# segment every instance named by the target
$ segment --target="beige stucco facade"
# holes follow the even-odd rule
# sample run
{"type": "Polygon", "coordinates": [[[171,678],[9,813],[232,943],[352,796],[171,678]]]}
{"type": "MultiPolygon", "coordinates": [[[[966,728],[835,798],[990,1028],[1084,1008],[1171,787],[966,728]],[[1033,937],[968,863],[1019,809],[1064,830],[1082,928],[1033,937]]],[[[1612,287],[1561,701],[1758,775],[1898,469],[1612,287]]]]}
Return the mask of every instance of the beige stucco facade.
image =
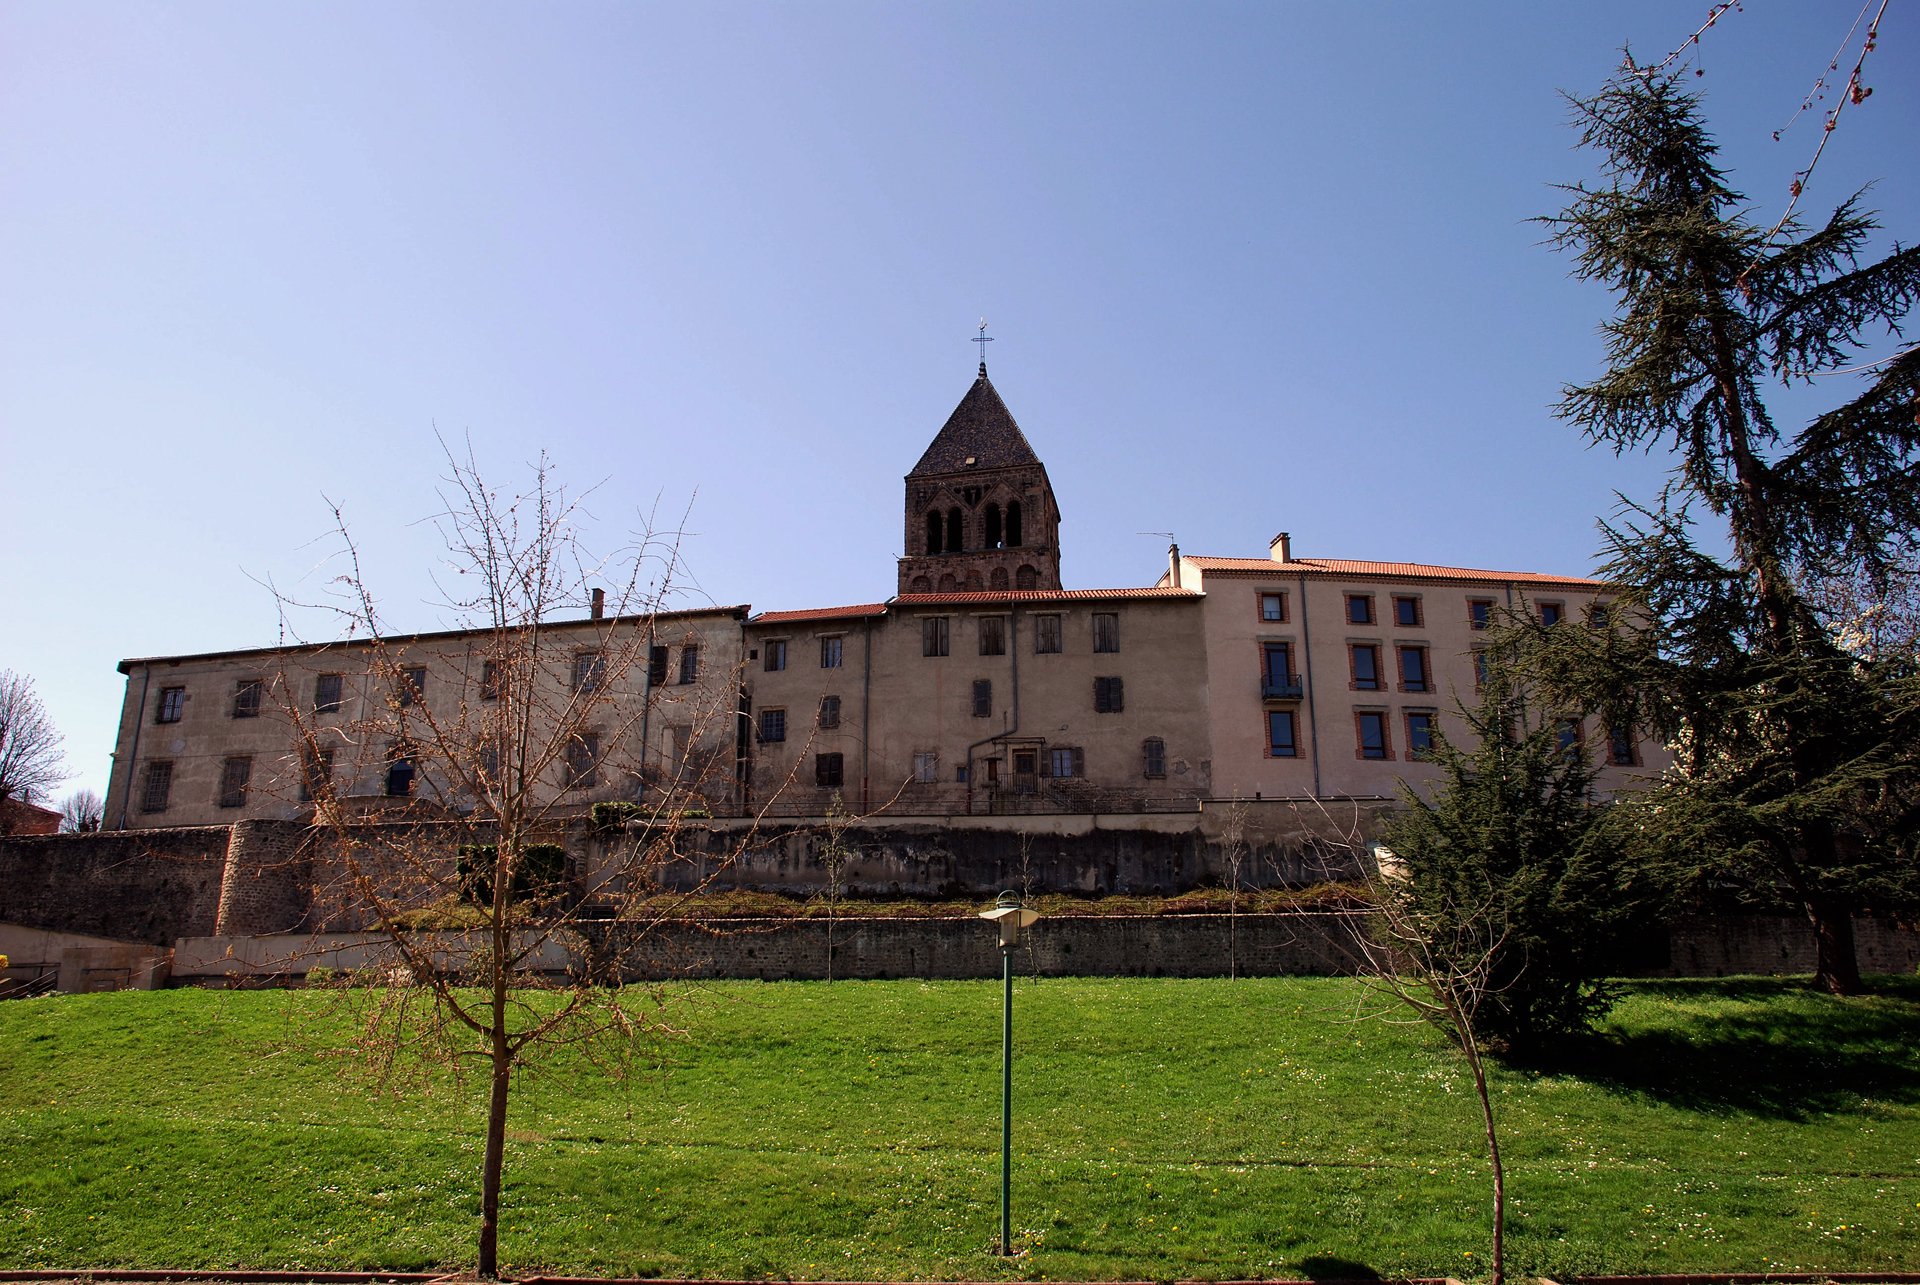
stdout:
{"type": "MultiPolygon", "coordinates": [[[[545,623],[526,680],[546,729],[565,728],[591,745],[584,777],[570,754],[542,759],[537,794],[563,810],[615,799],[703,807],[720,814],[949,816],[1194,810],[1208,801],[1383,799],[1436,778],[1423,740],[1464,731],[1457,711],[1474,700],[1484,627],[1515,611],[1584,628],[1606,591],[1586,578],[1294,556],[1284,535],[1260,558],[1171,556],[1154,586],[1077,591],[1058,587],[1059,514],[1045,470],[981,368],[980,376],[906,479],[905,534],[893,598],[863,605],[757,614],[739,607],[545,623]],[[583,708],[581,657],[604,657],[583,708]]],[[[472,759],[490,735],[489,660],[499,669],[527,637],[461,630],[401,639],[131,660],[105,819],[108,829],[303,817],[316,746],[331,746],[324,768],[341,801],[367,813],[474,807],[472,759]]],[[[1665,767],[1664,750],[1632,732],[1584,719],[1576,730],[1611,793],[1665,767]]]]}
{"type": "Polygon", "coordinates": [[[590,757],[532,753],[535,803],[580,804],[634,797],[642,779],[672,788],[680,798],[724,804],[733,787],[742,607],[552,623],[537,632],[454,631],[380,640],[123,661],[127,683],[106,804],[106,828],[172,827],[309,816],[321,775],[344,810],[376,816],[401,810],[463,812],[475,804],[471,776],[487,743],[501,736],[496,677],[524,668],[527,695],[504,703],[511,717],[524,711],[534,743],[565,726],[590,757]],[[683,669],[689,647],[697,657],[691,670],[683,669]]]}

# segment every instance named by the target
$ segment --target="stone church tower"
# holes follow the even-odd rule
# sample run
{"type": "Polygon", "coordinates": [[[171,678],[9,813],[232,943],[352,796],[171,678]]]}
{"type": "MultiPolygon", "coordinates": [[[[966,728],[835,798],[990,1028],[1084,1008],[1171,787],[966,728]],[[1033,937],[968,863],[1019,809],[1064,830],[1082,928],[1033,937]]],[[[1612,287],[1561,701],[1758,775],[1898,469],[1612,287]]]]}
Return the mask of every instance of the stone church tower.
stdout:
{"type": "Polygon", "coordinates": [[[899,561],[898,590],[901,594],[1014,589],[1060,590],[1057,503],[1046,471],[990,381],[983,361],[976,380],[905,480],[905,555],[899,561]]]}

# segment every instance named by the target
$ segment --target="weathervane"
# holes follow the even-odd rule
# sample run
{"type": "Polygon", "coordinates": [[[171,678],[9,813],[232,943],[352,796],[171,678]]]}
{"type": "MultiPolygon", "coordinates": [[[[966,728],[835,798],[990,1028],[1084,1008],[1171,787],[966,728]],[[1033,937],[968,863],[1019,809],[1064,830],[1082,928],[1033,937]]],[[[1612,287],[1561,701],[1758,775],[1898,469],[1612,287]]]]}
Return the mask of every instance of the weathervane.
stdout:
{"type": "Polygon", "coordinates": [[[983,317],[979,325],[977,337],[970,341],[980,345],[980,373],[983,377],[986,373],[986,364],[984,359],[985,349],[985,344],[993,342],[993,338],[985,334],[988,324],[987,320],[983,317]]]}

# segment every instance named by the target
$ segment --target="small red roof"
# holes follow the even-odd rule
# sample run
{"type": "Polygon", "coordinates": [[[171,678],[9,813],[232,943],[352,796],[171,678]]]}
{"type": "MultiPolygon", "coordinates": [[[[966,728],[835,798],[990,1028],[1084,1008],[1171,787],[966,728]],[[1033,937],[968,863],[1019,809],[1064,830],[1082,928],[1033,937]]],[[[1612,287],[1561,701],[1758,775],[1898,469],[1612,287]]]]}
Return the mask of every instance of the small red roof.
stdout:
{"type": "Polygon", "coordinates": [[[765,612],[751,618],[749,624],[778,624],[845,619],[879,617],[886,613],[886,603],[870,603],[845,606],[787,611],[765,612]]]}
{"type": "Polygon", "coordinates": [[[897,595],[890,604],[904,607],[955,604],[1015,604],[1091,600],[1171,599],[1199,599],[1202,595],[1195,590],[1158,586],[1154,587],[1065,590],[1015,590],[959,591],[897,595]]]}
{"type": "Polygon", "coordinates": [[[1258,574],[1272,576],[1292,575],[1361,576],[1402,579],[1414,578],[1504,583],[1521,583],[1593,588],[1602,586],[1605,582],[1589,578],[1558,576],[1535,572],[1490,570],[1415,563],[1338,559],[1298,559],[1282,562],[1267,558],[1225,558],[1196,556],[1185,559],[1204,572],[1258,574]]]}

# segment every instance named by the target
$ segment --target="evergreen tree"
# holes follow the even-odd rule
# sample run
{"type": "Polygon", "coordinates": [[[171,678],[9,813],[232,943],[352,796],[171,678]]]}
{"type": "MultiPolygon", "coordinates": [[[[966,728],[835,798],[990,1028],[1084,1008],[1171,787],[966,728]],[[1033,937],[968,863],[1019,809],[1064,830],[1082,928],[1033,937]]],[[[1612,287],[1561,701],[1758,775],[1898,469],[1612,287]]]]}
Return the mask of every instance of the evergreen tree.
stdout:
{"type": "Polygon", "coordinates": [[[1616,294],[1607,369],[1596,381],[1567,388],[1558,413],[1616,452],[1669,450],[1676,462],[1665,491],[1606,529],[1613,554],[1606,570],[1641,617],[1598,630],[1539,631],[1535,676],[1557,692],[1660,731],[1676,746],[1677,767],[1656,795],[1633,809],[1645,839],[1698,860],[1701,870],[1785,895],[1802,908],[1818,939],[1818,983],[1839,994],[1859,987],[1850,916],[1868,902],[1906,895],[1912,886],[1915,694],[1911,678],[1843,646],[1809,600],[1807,587],[1848,575],[1881,587],[1920,542],[1920,352],[1911,347],[1866,369],[1854,397],[1791,433],[1776,421],[1764,392],[1861,362],[1868,341],[1894,334],[1920,294],[1920,250],[1902,248],[1862,265],[1877,223],[1854,196],[1811,231],[1793,220],[1772,231],[1755,227],[1720,169],[1695,96],[1628,63],[1597,97],[1575,104],[1584,144],[1600,152],[1603,184],[1571,187],[1568,208],[1550,220],[1556,246],[1576,253],[1578,278],[1606,282],[1616,294]]]}
{"type": "Polygon", "coordinates": [[[1476,742],[1470,748],[1438,740],[1432,753],[1446,775],[1430,802],[1409,792],[1409,808],[1388,828],[1387,845],[1404,870],[1404,878],[1384,884],[1389,919],[1447,975],[1475,977],[1476,1004],[1470,1006],[1473,1035],[1482,1042],[1518,1054],[1585,1029],[1612,1001],[1602,980],[1615,960],[1618,939],[1658,895],[1608,837],[1607,808],[1592,801],[1594,770],[1569,722],[1535,716],[1501,670],[1489,675],[1477,707],[1461,711],[1476,742]]]}

